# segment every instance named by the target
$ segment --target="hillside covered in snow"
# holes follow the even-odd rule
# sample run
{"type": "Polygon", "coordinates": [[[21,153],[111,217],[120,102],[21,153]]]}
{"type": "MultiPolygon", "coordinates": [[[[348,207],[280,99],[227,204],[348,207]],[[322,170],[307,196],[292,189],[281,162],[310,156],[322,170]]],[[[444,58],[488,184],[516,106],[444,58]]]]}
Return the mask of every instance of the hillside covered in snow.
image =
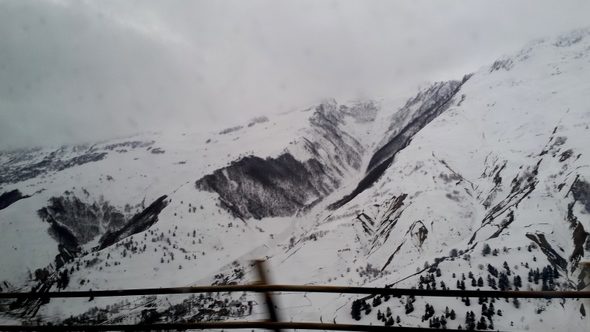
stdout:
{"type": "MultiPolygon", "coordinates": [[[[0,291],[88,290],[242,283],[254,281],[252,259],[265,258],[275,283],[447,289],[580,290],[587,286],[590,272],[579,264],[590,252],[590,30],[578,30],[563,36],[532,42],[520,51],[455,80],[433,83],[402,102],[358,101],[343,103],[331,100],[300,111],[258,117],[243,125],[206,133],[148,133],[87,145],[0,152],[0,291]]],[[[284,294],[278,297],[279,312],[288,320],[432,327],[494,329],[517,331],[584,330],[590,323],[582,300],[514,300],[479,298],[428,298],[311,294],[284,294]]],[[[6,322],[126,323],[220,319],[258,319],[266,317],[264,306],[257,294],[226,294],[220,295],[79,299],[40,301],[0,302],[1,319],[6,322]]]]}

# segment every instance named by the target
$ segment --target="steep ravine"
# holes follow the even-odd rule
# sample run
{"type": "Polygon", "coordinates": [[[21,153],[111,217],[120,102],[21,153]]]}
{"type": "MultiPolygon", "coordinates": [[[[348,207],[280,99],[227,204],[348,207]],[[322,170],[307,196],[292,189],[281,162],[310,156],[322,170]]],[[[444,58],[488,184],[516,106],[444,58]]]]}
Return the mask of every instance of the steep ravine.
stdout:
{"type": "Polygon", "coordinates": [[[378,108],[372,103],[357,104],[352,107],[339,106],[334,102],[327,102],[316,107],[313,114],[309,119],[309,129],[302,133],[302,137],[295,148],[296,152],[302,148],[309,159],[299,160],[287,149],[277,157],[263,158],[251,155],[232,162],[229,166],[217,170],[196,181],[196,189],[217,193],[221,206],[240,219],[261,219],[265,217],[290,216],[315,204],[339,187],[344,178],[359,171],[366,148],[354,134],[343,129],[349,120],[361,125],[373,122],[378,108]]]}
{"type": "Polygon", "coordinates": [[[468,80],[470,76],[465,76],[462,81],[450,81],[435,84],[425,91],[420,93],[414,98],[409,101],[400,112],[405,112],[408,108],[413,107],[417,104],[421,104],[416,111],[416,116],[405,126],[398,132],[394,132],[393,137],[383,146],[376,151],[371,158],[364,178],[360,181],[355,189],[348,195],[330,205],[329,208],[333,210],[338,208],[346,204],[359,194],[374,184],[392,163],[397,153],[409,145],[414,135],[447,109],[453,103],[453,98],[459,91],[462,85],[468,80]]]}

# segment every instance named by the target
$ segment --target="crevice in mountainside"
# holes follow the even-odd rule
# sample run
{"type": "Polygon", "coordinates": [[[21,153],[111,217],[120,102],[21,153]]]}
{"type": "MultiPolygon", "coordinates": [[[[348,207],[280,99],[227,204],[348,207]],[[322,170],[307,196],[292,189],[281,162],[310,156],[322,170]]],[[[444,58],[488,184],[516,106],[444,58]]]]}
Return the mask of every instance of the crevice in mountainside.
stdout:
{"type": "Polygon", "coordinates": [[[22,199],[24,199],[30,197],[29,195],[24,195],[17,189],[11,191],[2,193],[0,196],[0,210],[2,210],[6,208],[16,202],[22,199]]]}
{"type": "Polygon", "coordinates": [[[387,266],[392,262],[395,256],[399,251],[401,248],[405,243],[405,241],[402,241],[394,251],[389,257],[386,262],[381,269],[381,271],[384,271],[387,266]]]}
{"type": "MultiPolygon", "coordinates": [[[[393,162],[396,155],[402,150],[409,145],[413,136],[451,106],[454,97],[459,91],[462,85],[471,77],[466,75],[462,81],[451,81],[434,85],[427,93],[421,94],[419,102],[423,102],[421,106],[417,111],[419,115],[417,116],[401,130],[397,133],[383,146],[374,153],[369,162],[365,176],[358,184],[352,193],[331,204],[328,208],[332,210],[336,209],[344,205],[353,199],[362,192],[373,185],[383,174],[393,162]]],[[[413,106],[418,102],[415,97],[404,108],[413,106]]]]}
{"type": "Polygon", "coordinates": [[[371,247],[369,252],[373,252],[379,247],[386,243],[390,236],[391,232],[396,225],[403,212],[405,209],[404,202],[408,195],[406,194],[402,194],[394,197],[388,202],[387,208],[383,214],[379,219],[380,220],[371,244],[371,247]]]}

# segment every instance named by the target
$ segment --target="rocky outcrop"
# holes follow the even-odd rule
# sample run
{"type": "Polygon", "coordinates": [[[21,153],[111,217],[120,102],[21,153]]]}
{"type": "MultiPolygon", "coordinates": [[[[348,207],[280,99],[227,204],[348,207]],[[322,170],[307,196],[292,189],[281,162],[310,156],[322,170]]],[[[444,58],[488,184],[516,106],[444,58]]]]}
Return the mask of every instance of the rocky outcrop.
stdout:
{"type": "Polygon", "coordinates": [[[122,212],[102,199],[98,202],[90,203],[84,202],[75,196],[66,195],[50,198],[49,205],[38,210],[39,217],[50,224],[49,233],[59,245],[60,253],[56,258],[57,266],[61,262],[67,261],[69,257],[75,257],[76,253],[80,251],[80,246],[89,242],[101,235],[99,249],[109,246],[124,238],[147,229],[158,220],[158,215],[167,204],[165,195],[160,197],[145,209],[128,220],[122,212]]]}
{"type": "MultiPolygon", "coordinates": [[[[44,156],[42,160],[24,163],[22,162],[35,158],[37,155],[38,151],[34,150],[17,151],[8,153],[10,160],[0,167],[0,185],[4,184],[21,182],[30,179],[52,172],[61,171],[72,167],[102,160],[106,157],[107,152],[91,152],[85,153],[69,158],[64,157],[66,148],[61,148],[44,156]]],[[[70,149],[76,150],[77,146],[70,149]]]]}
{"type": "Polygon", "coordinates": [[[368,123],[373,122],[378,108],[372,103],[358,103],[351,106],[338,105],[334,102],[326,102],[316,107],[309,121],[310,126],[306,131],[305,135],[298,143],[310,158],[298,161],[288,150],[277,157],[262,158],[255,156],[248,156],[235,161],[228,166],[217,170],[196,181],[196,189],[218,193],[221,207],[231,212],[234,216],[242,219],[284,216],[290,216],[313,205],[337,188],[344,177],[360,169],[365,148],[353,134],[344,129],[347,122],[368,123]]]}
{"type": "Polygon", "coordinates": [[[305,162],[298,161],[292,155],[285,153],[276,158],[263,159],[255,156],[249,156],[233,162],[230,166],[217,170],[212,174],[206,176],[196,182],[196,187],[201,190],[205,190],[217,193],[225,208],[229,210],[237,217],[245,219],[250,218],[259,219],[270,216],[286,216],[294,214],[300,209],[328,193],[330,186],[324,182],[326,175],[323,167],[317,160],[311,159],[305,162]]]}
{"type": "Polygon", "coordinates": [[[587,182],[577,177],[573,184],[572,183],[571,191],[575,200],[583,205],[586,212],[590,213],[590,183],[587,182]]]}
{"type": "Polygon", "coordinates": [[[145,209],[141,212],[135,215],[120,228],[116,230],[109,230],[99,239],[99,250],[107,247],[129,236],[146,230],[158,221],[158,217],[160,213],[167,205],[167,196],[163,195],[157,199],[145,209]]]}
{"type": "Polygon", "coordinates": [[[537,244],[545,255],[550,263],[555,267],[560,267],[564,272],[567,268],[567,262],[550,244],[546,239],[545,234],[541,233],[531,234],[533,233],[527,233],[525,236],[537,244]]]}
{"type": "Polygon", "coordinates": [[[416,133],[418,132],[443,112],[451,105],[453,98],[458,92],[462,84],[466,82],[469,77],[468,75],[461,81],[452,81],[437,83],[408,101],[404,107],[399,112],[402,114],[408,114],[411,120],[399,129],[395,127],[390,127],[389,133],[390,137],[386,143],[374,153],[368,165],[365,177],[361,180],[351,194],[347,195],[336,202],[330,205],[329,209],[337,209],[350,201],[359,194],[374,184],[392,163],[397,153],[405,148],[409,144],[416,133]]]}
{"type": "Polygon", "coordinates": [[[41,208],[38,212],[41,219],[51,224],[50,234],[59,242],[69,247],[84,244],[107,231],[121,228],[125,223],[125,216],[116,208],[107,202],[102,200],[98,202],[88,203],[84,202],[75,196],[69,195],[50,198],[48,206],[41,208]]]}
{"type": "Polygon", "coordinates": [[[22,193],[17,189],[8,192],[4,192],[4,193],[0,195],[0,210],[2,210],[6,208],[19,200],[30,197],[30,196],[26,195],[22,195],[22,193]]]}

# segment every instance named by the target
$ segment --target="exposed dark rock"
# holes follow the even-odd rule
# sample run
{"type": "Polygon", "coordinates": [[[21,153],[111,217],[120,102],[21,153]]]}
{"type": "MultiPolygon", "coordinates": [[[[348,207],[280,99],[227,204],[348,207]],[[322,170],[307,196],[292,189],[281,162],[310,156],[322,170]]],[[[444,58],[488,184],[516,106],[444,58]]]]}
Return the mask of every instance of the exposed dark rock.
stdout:
{"type": "Polygon", "coordinates": [[[506,71],[509,71],[513,66],[514,65],[512,59],[508,58],[504,58],[506,59],[500,59],[495,61],[490,68],[489,73],[502,69],[506,71]]]}
{"type": "Polygon", "coordinates": [[[581,30],[576,30],[562,35],[558,37],[557,41],[554,44],[555,46],[560,47],[568,47],[579,42],[590,33],[588,31],[587,29],[579,29],[581,30]]]}
{"type": "Polygon", "coordinates": [[[56,170],[60,171],[72,167],[102,160],[107,155],[106,151],[101,153],[91,153],[78,156],[62,162],[58,162],[57,165],[56,170]]]}
{"type": "MultiPolygon", "coordinates": [[[[14,183],[23,181],[43,175],[52,172],[60,171],[68,168],[102,160],[107,154],[107,152],[97,152],[85,153],[72,158],[63,160],[62,157],[66,148],[61,148],[46,155],[41,161],[26,163],[24,161],[33,159],[38,151],[32,150],[31,151],[25,150],[11,153],[11,160],[0,167],[0,184],[7,183],[14,183]]],[[[81,147],[72,147],[73,152],[81,147]]]]}
{"type": "Polygon", "coordinates": [[[578,266],[578,264],[584,254],[584,246],[585,242],[589,235],[585,230],[581,223],[577,223],[576,227],[574,230],[572,237],[574,244],[574,249],[570,257],[570,262],[572,263],[571,272],[573,272],[578,266]]]}
{"type": "Polygon", "coordinates": [[[107,202],[95,202],[91,204],[83,202],[78,198],[74,196],[51,197],[48,206],[37,211],[41,219],[51,224],[50,234],[60,243],[64,244],[67,248],[72,248],[90,241],[107,230],[118,229],[124,225],[125,221],[124,215],[114,207],[107,202]]]}
{"type": "Polygon", "coordinates": [[[55,264],[56,271],[68,262],[72,261],[75,258],[80,254],[80,250],[79,247],[69,247],[65,245],[59,244],[58,247],[58,255],[56,255],[55,260],[56,266],[55,264]]]}
{"type": "Polygon", "coordinates": [[[498,237],[505,229],[509,227],[509,226],[514,220],[514,212],[512,211],[511,210],[508,214],[502,221],[498,226],[498,230],[491,235],[487,240],[498,237]]]}
{"type": "Polygon", "coordinates": [[[377,248],[386,243],[399,219],[404,210],[404,202],[408,195],[406,194],[402,194],[398,196],[394,196],[384,205],[385,209],[384,213],[379,216],[373,240],[371,244],[370,252],[373,252],[377,248]]]}
{"type": "Polygon", "coordinates": [[[354,118],[357,123],[362,123],[371,122],[375,120],[378,111],[378,107],[374,102],[370,101],[364,102],[358,102],[352,105],[353,106],[342,105],[338,108],[340,112],[354,118]]]}
{"type": "MultiPolygon", "coordinates": [[[[316,109],[316,111],[310,119],[310,123],[313,129],[316,133],[319,139],[313,144],[313,148],[307,147],[314,151],[322,149],[329,151],[331,147],[334,151],[335,162],[326,162],[326,164],[333,164],[341,170],[350,167],[356,170],[360,169],[364,149],[360,143],[353,137],[341,129],[346,113],[339,112],[334,104],[321,104],[316,109]],[[321,145],[329,145],[329,147],[324,147],[321,145]]],[[[316,151],[316,156],[319,156],[316,151]]]]}
{"type": "MultiPolygon", "coordinates": [[[[58,243],[58,253],[55,258],[55,265],[35,271],[37,276],[36,283],[33,287],[32,292],[44,293],[49,291],[56,282],[58,287],[65,287],[63,282],[67,277],[67,270],[60,272],[60,268],[80,255],[82,251],[80,245],[90,240],[105,228],[110,228],[100,239],[100,250],[131,235],[145,230],[158,221],[158,215],[166,205],[166,196],[162,196],[143,211],[124,223],[124,216],[106,202],[101,203],[87,204],[74,197],[54,197],[50,199],[50,205],[38,211],[40,217],[51,224],[49,232],[58,243]],[[81,225],[77,225],[77,221],[81,221],[81,225]]],[[[33,317],[42,305],[46,303],[45,299],[26,299],[17,301],[11,304],[11,313],[17,313],[22,317],[33,317]]]]}
{"type": "Polygon", "coordinates": [[[336,202],[329,205],[328,208],[333,210],[338,208],[344,205],[350,201],[359,194],[365,190],[373,185],[381,176],[390,165],[393,160],[393,156],[388,162],[381,163],[364,177],[359,183],[352,193],[343,197],[343,198],[336,202]]]}
{"type": "Polygon", "coordinates": [[[108,145],[104,147],[105,150],[109,150],[111,151],[117,149],[125,148],[127,149],[146,148],[154,144],[156,142],[154,141],[149,141],[145,142],[139,141],[127,141],[129,142],[125,142],[113,144],[108,145]]]}
{"type": "Polygon", "coordinates": [[[227,128],[219,132],[220,135],[222,135],[237,131],[242,129],[244,127],[242,126],[237,126],[233,127],[227,128]]]}
{"type": "Polygon", "coordinates": [[[22,193],[17,189],[8,192],[4,192],[4,193],[0,195],[0,210],[4,209],[19,200],[30,197],[30,196],[26,195],[22,195],[22,193]]]}
{"type": "Polygon", "coordinates": [[[251,127],[257,124],[268,122],[270,120],[265,116],[259,116],[261,117],[256,117],[252,119],[248,125],[248,127],[251,127]]]}
{"type": "Polygon", "coordinates": [[[145,230],[152,226],[152,225],[158,221],[158,217],[160,213],[167,205],[166,200],[167,196],[163,195],[156,200],[145,209],[130,219],[124,226],[117,230],[109,230],[99,239],[99,249],[105,248],[127,237],[145,230]]]}
{"type": "Polygon", "coordinates": [[[567,261],[562,257],[554,250],[546,239],[545,235],[541,233],[533,234],[527,232],[526,236],[538,245],[549,261],[553,266],[559,267],[563,270],[566,270],[567,266],[567,261]]]}
{"type": "Polygon", "coordinates": [[[462,84],[470,77],[466,76],[462,81],[452,81],[435,84],[427,90],[419,93],[417,96],[409,100],[400,112],[417,107],[416,116],[404,127],[399,131],[394,131],[388,142],[374,153],[369,163],[365,176],[359,183],[352,193],[346,196],[329,206],[329,209],[337,209],[350,201],[359,194],[374,184],[383,174],[388,167],[392,164],[397,153],[407,147],[416,133],[422,129],[450,106],[454,96],[458,93],[462,84]]]}
{"type": "Polygon", "coordinates": [[[574,199],[582,204],[587,212],[590,213],[590,183],[583,180],[578,177],[572,185],[571,189],[574,199]]]}
{"type": "Polygon", "coordinates": [[[67,326],[84,325],[99,325],[107,323],[114,324],[123,324],[128,320],[132,320],[142,324],[151,324],[163,322],[170,323],[176,322],[181,323],[206,321],[220,321],[239,318],[245,319],[246,316],[251,315],[253,306],[253,297],[241,297],[237,299],[227,294],[199,294],[198,296],[193,294],[178,303],[172,304],[167,301],[158,300],[148,297],[138,299],[138,308],[124,316],[117,313],[127,308],[128,304],[123,301],[112,304],[108,307],[104,308],[95,307],[81,314],[69,317],[61,323],[67,326]]]}
{"type": "Polygon", "coordinates": [[[237,216],[241,218],[254,218],[258,219],[270,216],[285,216],[292,215],[312,201],[329,193],[329,187],[325,182],[326,177],[322,166],[315,160],[311,159],[305,162],[298,161],[292,155],[285,153],[276,158],[263,159],[255,156],[248,156],[234,162],[229,166],[215,171],[213,174],[207,175],[196,182],[196,187],[201,190],[205,190],[218,193],[225,208],[229,209],[237,216]]]}
{"type": "Polygon", "coordinates": [[[424,242],[427,238],[428,234],[428,230],[422,221],[418,220],[418,221],[414,222],[410,228],[410,233],[412,236],[416,244],[420,247],[421,247],[424,242]]]}
{"type": "Polygon", "coordinates": [[[570,158],[573,154],[573,150],[569,149],[561,153],[559,160],[561,162],[565,161],[570,158]]]}
{"type": "Polygon", "coordinates": [[[486,225],[492,222],[510,209],[519,205],[519,203],[531,194],[535,190],[538,183],[537,175],[542,159],[539,159],[536,164],[523,168],[523,171],[516,175],[511,182],[510,187],[511,190],[507,196],[489,209],[482,221],[482,225],[486,225]]]}
{"type": "Polygon", "coordinates": [[[589,237],[589,233],[586,232],[582,224],[574,213],[574,207],[577,201],[583,204],[585,209],[588,210],[589,186],[585,181],[581,180],[577,176],[572,186],[571,191],[574,197],[574,201],[568,204],[567,215],[567,220],[570,224],[570,228],[573,229],[572,238],[574,245],[574,249],[569,259],[572,264],[571,267],[571,272],[575,271],[578,267],[578,263],[584,255],[584,247],[589,237]]]}
{"type": "Polygon", "coordinates": [[[228,166],[218,170],[196,181],[197,189],[218,193],[222,207],[230,212],[236,217],[243,219],[253,218],[257,219],[274,216],[288,216],[299,212],[304,213],[339,186],[343,177],[360,168],[365,147],[354,137],[343,129],[348,120],[363,123],[373,121],[378,108],[372,103],[358,103],[351,106],[339,106],[334,102],[327,102],[317,106],[309,120],[310,125],[307,135],[300,140],[303,147],[311,156],[306,160],[297,160],[287,151],[275,158],[262,158],[255,156],[248,156],[233,162],[228,166]]]}
{"type": "Polygon", "coordinates": [[[365,213],[361,213],[357,215],[356,220],[358,220],[361,224],[365,233],[370,236],[373,235],[373,231],[372,227],[374,223],[373,219],[366,214],[365,213]]]}
{"type": "Polygon", "coordinates": [[[405,243],[405,241],[402,241],[395,250],[389,257],[386,262],[381,269],[381,271],[384,271],[387,266],[392,262],[395,256],[399,251],[401,248],[405,243]]]}
{"type": "Polygon", "coordinates": [[[58,247],[62,247],[67,248],[71,251],[78,251],[80,244],[76,236],[70,229],[54,220],[48,221],[51,225],[48,232],[52,237],[54,239],[58,242],[58,247]]]}

